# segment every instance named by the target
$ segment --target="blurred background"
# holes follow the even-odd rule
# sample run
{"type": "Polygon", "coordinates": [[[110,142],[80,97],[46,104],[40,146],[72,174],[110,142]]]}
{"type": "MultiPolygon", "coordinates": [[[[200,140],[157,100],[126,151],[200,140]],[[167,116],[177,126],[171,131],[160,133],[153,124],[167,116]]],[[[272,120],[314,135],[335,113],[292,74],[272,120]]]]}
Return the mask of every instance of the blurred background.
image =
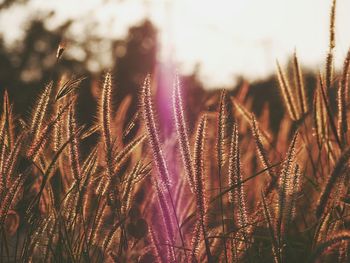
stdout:
{"type": "MultiPolygon", "coordinates": [[[[106,69],[112,69],[116,88],[115,105],[119,104],[127,94],[135,98],[146,74],[151,73],[157,78],[158,96],[166,99],[170,94],[173,75],[176,69],[181,73],[183,83],[188,94],[186,103],[191,105],[199,104],[218,89],[227,88],[233,93],[243,92],[244,99],[252,97],[252,107],[258,114],[267,102],[272,107],[279,103],[279,96],[274,73],[277,58],[286,68],[292,54],[296,50],[306,75],[306,81],[312,86],[314,82],[313,71],[322,70],[328,46],[328,31],[331,0],[218,0],[214,1],[200,0],[42,0],[0,0],[0,91],[8,90],[11,98],[15,103],[15,112],[26,113],[32,104],[36,95],[50,79],[60,80],[75,77],[84,77],[80,90],[80,105],[81,117],[87,122],[93,121],[91,115],[101,80],[106,69]],[[66,47],[61,61],[56,63],[56,50],[60,43],[66,47]],[[249,92],[241,88],[250,85],[249,92]]],[[[346,15],[350,7],[350,2],[346,0],[338,0],[336,26],[336,68],[341,66],[350,44],[350,16],[346,15]]],[[[132,108],[137,108],[137,99],[133,99],[132,108]]],[[[170,104],[163,101],[165,110],[170,104]]]]}

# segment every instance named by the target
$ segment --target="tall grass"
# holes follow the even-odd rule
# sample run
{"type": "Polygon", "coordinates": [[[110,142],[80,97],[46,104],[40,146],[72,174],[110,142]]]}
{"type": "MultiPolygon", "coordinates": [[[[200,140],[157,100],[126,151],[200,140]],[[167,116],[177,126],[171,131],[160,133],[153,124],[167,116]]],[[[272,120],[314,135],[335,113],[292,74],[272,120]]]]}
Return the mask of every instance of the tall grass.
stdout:
{"type": "MultiPolygon", "coordinates": [[[[86,126],[77,119],[79,87],[84,78],[74,78],[59,82],[50,81],[38,96],[29,116],[14,115],[10,96],[4,93],[0,130],[0,262],[261,262],[349,262],[349,162],[350,154],[348,130],[350,51],[345,59],[343,69],[339,74],[333,67],[335,40],[336,1],[332,2],[330,19],[330,41],[324,72],[319,72],[317,87],[311,87],[305,82],[299,58],[294,53],[291,73],[277,63],[277,78],[281,95],[286,111],[278,131],[274,132],[266,117],[268,108],[260,116],[252,112],[251,105],[239,97],[234,97],[227,91],[216,92],[208,99],[215,103],[217,110],[201,107],[201,114],[191,121],[187,115],[187,108],[180,76],[174,75],[173,102],[174,131],[168,136],[163,135],[162,125],[158,122],[153,91],[155,80],[149,74],[140,88],[140,109],[126,124],[126,116],[130,101],[129,96],[119,105],[113,105],[113,97],[118,95],[110,73],[106,73],[100,92],[94,125],[86,126]],[[97,138],[95,145],[86,145],[89,137],[97,138]],[[337,88],[337,97],[330,95],[337,88]],[[197,125],[189,125],[193,120],[197,125]]],[[[63,54],[64,48],[59,47],[57,61],[63,54]]]]}

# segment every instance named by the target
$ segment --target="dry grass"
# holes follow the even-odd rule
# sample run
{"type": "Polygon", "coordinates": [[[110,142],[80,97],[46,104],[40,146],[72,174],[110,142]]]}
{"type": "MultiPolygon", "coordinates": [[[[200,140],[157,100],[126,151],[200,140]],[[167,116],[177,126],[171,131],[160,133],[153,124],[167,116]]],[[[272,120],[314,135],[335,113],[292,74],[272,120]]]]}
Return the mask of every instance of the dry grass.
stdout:
{"type": "MultiPolygon", "coordinates": [[[[343,71],[337,76],[333,69],[334,34],[336,5],[333,0],[330,23],[330,43],[324,72],[319,73],[317,88],[305,85],[299,59],[295,53],[293,60],[293,83],[280,65],[276,67],[282,99],[287,110],[277,135],[269,129],[265,113],[259,117],[254,115],[240,97],[232,98],[226,90],[210,99],[216,101],[219,109],[214,114],[203,109],[194,131],[189,130],[179,76],[174,76],[173,98],[174,132],[165,139],[157,119],[152,92],[152,76],[147,76],[141,90],[139,113],[125,123],[130,97],[121,103],[117,111],[113,111],[112,97],[115,92],[111,74],[107,73],[100,91],[99,106],[95,125],[88,127],[78,123],[76,115],[78,88],[83,78],[73,79],[60,83],[49,82],[38,98],[29,117],[15,116],[8,94],[4,94],[0,131],[0,257],[2,262],[277,262],[349,262],[349,239],[349,170],[348,98],[349,86],[350,50],[345,60],[343,71]],[[85,147],[86,139],[92,136],[99,138],[93,147],[85,147]],[[329,95],[333,88],[339,89],[337,99],[329,95]],[[125,143],[124,137],[135,136],[125,143]],[[307,94],[312,94],[313,98],[307,98],[307,94]],[[338,86],[335,79],[341,79],[338,86]]],[[[57,59],[62,56],[63,50],[60,46],[57,59]]]]}

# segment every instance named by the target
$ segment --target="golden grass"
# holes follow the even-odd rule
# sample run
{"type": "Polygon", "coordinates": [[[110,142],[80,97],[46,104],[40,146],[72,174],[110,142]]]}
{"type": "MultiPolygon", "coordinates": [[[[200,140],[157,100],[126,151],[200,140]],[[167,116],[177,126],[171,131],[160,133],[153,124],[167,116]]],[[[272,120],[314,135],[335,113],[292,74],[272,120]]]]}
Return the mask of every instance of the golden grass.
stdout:
{"type": "MultiPolygon", "coordinates": [[[[288,79],[290,75],[277,63],[277,75],[281,97],[287,112],[282,120],[280,129],[274,133],[267,123],[268,107],[259,115],[252,113],[250,104],[224,90],[208,98],[217,105],[217,111],[204,108],[195,120],[188,120],[179,75],[174,78],[172,107],[174,118],[174,131],[167,137],[162,134],[152,93],[154,80],[150,74],[146,77],[140,92],[140,107],[129,123],[125,123],[131,98],[127,97],[114,112],[112,102],[117,90],[113,87],[111,74],[107,73],[98,98],[97,122],[90,127],[80,124],[77,119],[79,88],[83,78],[48,83],[39,96],[29,118],[14,116],[10,98],[5,91],[0,126],[0,262],[257,262],[346,262],[349,258],[349,161],[350,155],[348,125],[350,50],[341,73],[333,72],[333,56],[335,45],[335,15],[336,1],[333,1],[330,23],[330,43],[324,72],[319,74],[317,86],[311,87],[305,82],[298,57],[294,54],[292,68],[293,82],[288,79]],[[13,210],[20,214],[21,226],[12,234],[13,224],[13,210]],[[98,138],[94,146],[86,147],[86,139],[93,136],[98,138]],[[330,94],[339,78],[338,95],[335,99],[330,94]],[[189,121],[195,121],[195,131],[190,131],[189,121]]],[[[64,48],[59,46],[57,60],[62,56],[64,48]]]]}

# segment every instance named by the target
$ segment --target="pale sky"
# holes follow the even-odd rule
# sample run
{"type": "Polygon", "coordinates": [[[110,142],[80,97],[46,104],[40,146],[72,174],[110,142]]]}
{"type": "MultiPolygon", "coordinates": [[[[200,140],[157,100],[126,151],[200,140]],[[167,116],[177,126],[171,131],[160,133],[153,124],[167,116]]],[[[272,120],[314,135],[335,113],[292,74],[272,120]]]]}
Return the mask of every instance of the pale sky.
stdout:
{"type": "MultiPolygon", "coordinates": [[[[219,86],[232,84],[236,76],[242,75],[253,80],[267,75],[275,71],[275,62],[277,58],[283,65],[296,47],[301,63],[316,70],[323,68],[324,58],[328,48],[328,29],[331,0],[122,0],[32,0],[30,4],[31,8],[24,11],[17,8],[10,14],[6,14],[0,17],[0,28],[11,28],[5,33],[8,41],[20,37],[18,29],[25,19],[32,14],[41,10],[56,10],[56,15],[52,21],[53,26],[67,18],[74,18],[78,21],[74,25],[78,37],[85,34],[79,30],[86,21],[93,20],[99,23],[99,31],[94,33],[108,38],[125,36],[129,26],[142,20],[147,16],[154,22],[160,32],[160,44],[159,59],[165,60],[170,54],[171,58],[177,62],[179,70],[187,73],[191,72],[197,63],[201,64],[200,75],[207,86],[219,86]]],[[[350,0],[338,0],[336,26],[336,65],[341,66],[350,45],[350,0]]]]}

